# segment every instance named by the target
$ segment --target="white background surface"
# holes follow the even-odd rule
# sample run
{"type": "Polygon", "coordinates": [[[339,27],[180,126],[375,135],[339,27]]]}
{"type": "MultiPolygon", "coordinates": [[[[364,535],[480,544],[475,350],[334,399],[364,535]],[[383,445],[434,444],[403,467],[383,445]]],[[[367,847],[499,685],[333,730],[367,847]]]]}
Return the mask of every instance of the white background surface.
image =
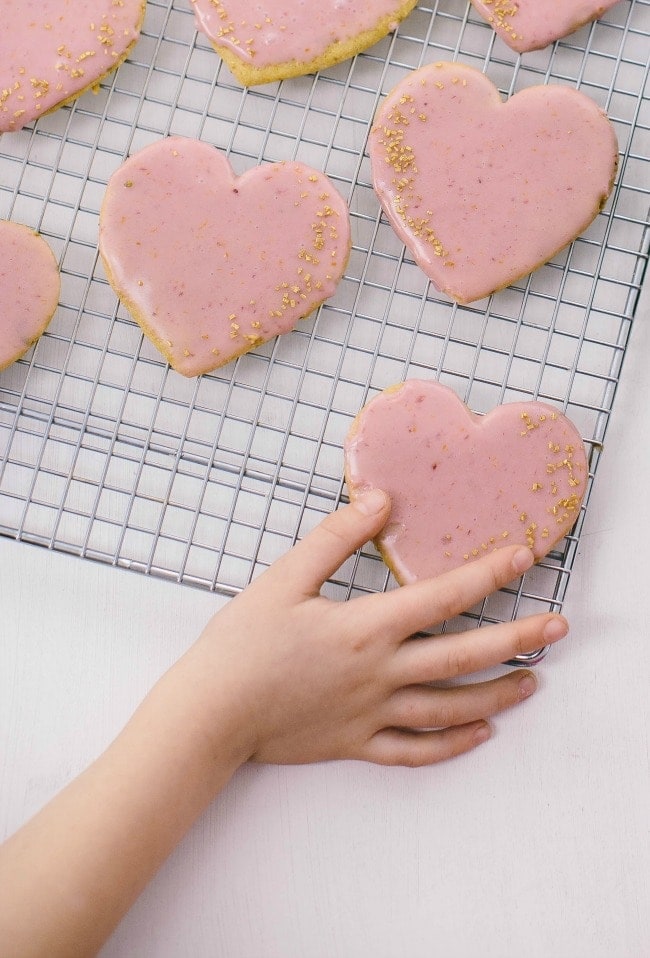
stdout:
{"type": "MultiPolygon", "coordinates": [[[[650,318],[647,293],[639,310],[564,610],[571,622],[572,634],[537,667],[541,688],[534,698],[494,721],[496,736],[474,753],[440,766],[418,770],[380,768],[354,763],[289,768],[244,767],[155,878],[103,952],[106,958],[217,958],[434,958],[643,958],[650,955],[650,791],[648,678],[650,674],[649,499],[650,318]]],[[[0,539],[2,609],[0,691],[1,831],[12,831],[102,750],[158,676],[190,644],[220,600],[203,592],[0,539]]]]}

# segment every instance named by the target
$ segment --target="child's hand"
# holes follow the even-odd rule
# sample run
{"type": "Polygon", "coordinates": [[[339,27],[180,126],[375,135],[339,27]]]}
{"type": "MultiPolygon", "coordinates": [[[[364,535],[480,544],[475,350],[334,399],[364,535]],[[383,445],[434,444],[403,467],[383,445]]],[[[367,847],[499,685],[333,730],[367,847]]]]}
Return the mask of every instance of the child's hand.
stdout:
{"type": "Polygon", "coordinates": [[[515,547],[502,549],[441,578],[343,602],[333,602],[319,595],[323,583],[351,553],[377,533],[388,518],[389,501],[376,490],[335,513],[214,617],[197,642],[159,681],[109,748],[0,848],[0,937],[6,954],[55,958],[93,956],[181,837],[244,761],[295,763],[348,757],[389,764],[423,765],[466,751],[489,736],[485,718],[525,698],[536,686],[532,674],[513,671],[489,682],[435,689],[426,683],[460,678],[561,638],[568,629],[560,616],[544,615],[454,635],[408,640],[411,634],[457,614],[523,572],[533,560],[530,551],[515,547]]]}
{"type": "Polygon", "coordinates": [[[532,555],[525,547],[505,547],[435,580],[419,582],[388,592],[335,603],[319,594],[324,581],[361,545],[376,535],[388,518],[390,505],[386,496],[377,489],[334,513],[212,619],[184,663],[205,680],[203,701],[208,718],[207,735],[214,735],[217,752],[225,697],[238,714],[240,728],[245,731],[244,753],[257,762],[300,763],[331,759],[356,758],[384,764],[424,765],[467,751],[490,736],[486,718],[526,698],[537,687],[534,675],[514,669],[494,680],[437,689],[426,683],[459,678],[495,666],[518,654],[533,651],[566,635],[568,625],[561,616],[546,614],[456,634],[409,640],[417,632],[458,614],[523,573],[532,563],[532,555]]]}

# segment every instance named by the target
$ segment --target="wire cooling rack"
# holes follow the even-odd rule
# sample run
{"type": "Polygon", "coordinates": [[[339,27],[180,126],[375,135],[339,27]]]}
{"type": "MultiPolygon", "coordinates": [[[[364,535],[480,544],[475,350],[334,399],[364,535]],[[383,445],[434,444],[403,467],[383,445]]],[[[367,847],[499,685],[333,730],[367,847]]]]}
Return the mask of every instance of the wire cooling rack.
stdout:
{"type": "MultiPolygon", "coordinates": [[[[621,0],[604,18],[544,51],[516,57],[464,0],[428,0],[420,4],[395,33],[354,59],[319,74],[244,91],[195,27],[189,0],[149,0],[142,37],[127,61],[93,93],[24,130],[0,137],[0,215],[41,231],[58,256],[62,274],[61,304],[47,332],[24,358],[0,374],[0,532],[4,536],[233,595],[344,499],[342,443],[354,415],[376,392],[407,377],[436,378],[450,386],[478,413],[501,402],[535,398],[557,404],[573,419],[589,447],[592,485],[648,257],[648,211],[650,3],[646,0],[621,0]],[[126,156],[168,133],[199,138],[226,151],[237,173],[265,161],[299,159],[326,172],[350,204],[353,245],[347,272],[336,294],[297,329],[209,375],[191,381],[170,370],[114,297],[97,256],[98,213],[107,181],[126,156]],[[528,279],[473,306],[459,307],[435,292],[381,215],[371,184],[366,142],[371,120],[383,95],[411,70],[431,61],[457,59],[485,71],[505,96],[538,82],[576,86],[606,109],[616,128],[621,154],[616,187],[606,207],[583,236],[528,279]]],[[[467,626],[562,606],[584,515],[584,506],[573,533],[517,586],[503,591],[462,618],[467,626]]],[[[370,546],[348,561],[325,588],[336,598],[391,585],[386,568],[370,546]]]]}

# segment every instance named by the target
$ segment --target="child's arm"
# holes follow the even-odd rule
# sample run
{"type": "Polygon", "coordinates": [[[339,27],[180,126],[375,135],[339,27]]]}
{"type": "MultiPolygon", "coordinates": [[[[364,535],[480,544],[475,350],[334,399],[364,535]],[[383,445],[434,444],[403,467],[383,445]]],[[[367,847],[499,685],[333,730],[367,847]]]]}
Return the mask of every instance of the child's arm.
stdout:
{"type": "Polygon", "coordinates": [[[94,955],[182,836],[243,762],[297,763],[346,758],[415,766],[435,762],[468,750],[489,737],[486,718],[526,697],[536,687],[532,673],[514,670],[490,682],[439,688],[425,684],[477,672],[561,638],[568,630],[561,616],[542,615],[459,634],[406,641],[409,635],[463,611],[528,568],[533,558],[526,548],[508,547],[440,578],[339,604],[319,595],[323,583],[356,548],[377,534],[387,518],[390,503],[377,491],[336,512],[213,618],[199,639],[159,681],[109,749],[0,849],[0,941],[6,958],[94,955]]]}

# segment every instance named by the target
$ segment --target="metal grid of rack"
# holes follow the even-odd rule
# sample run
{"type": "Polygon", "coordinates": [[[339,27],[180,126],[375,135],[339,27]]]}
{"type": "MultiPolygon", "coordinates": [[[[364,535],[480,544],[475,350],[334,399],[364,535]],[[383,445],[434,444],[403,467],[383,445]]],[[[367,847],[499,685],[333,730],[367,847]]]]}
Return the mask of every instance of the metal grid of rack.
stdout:
{"type": "MultiPolygon", "coordinates": [[[[196,28],[188,0],[149,0],[143,32],[129,59],[93,93],[0,140],[0,217],[29,225],[46,237],[59,259],[62,277],[61,303],[47,332],[22,360],[0,373],[0,535],[233,595],[344,499],[342,443],[354,415],[377,391],[409,377],[436,378],[450,386],[478,413],[505,401],[540,398],[566,410],[588,445],[593,483],[648,257],[650,94],[648,86],[649,0],[621,0],[605,17],[543,51],[516,57],[464,0],[423,0],[394,33],[365,53],[314,76],[243,90],[196,28]],[[169,369],[114,297],[97,256],[98,213],[107,180],[126,156],[168,133],[199,138],[226,151],[237,173],[263,162],[298,159],[325,171],[350,204],[353,246],[346,274],[335,295],[297,329],[208,375],[190,381],[169,369]],[[365,139],[381,97],[409,71],[427,62],[457,59],[484,70],[506,97],[533,83],[563,83],[579,88],[607,110],[619,137],[620,167],[612,197],[585,234],[527,279],[470,307],[453,304],[431,287],[380,213],[371,184],[365,139]]],[[[584,516],[584,508],[572,534],[516,586],[497,594],[461,619],[464,626],[562,606],[584,516]]],[[[325,588],[336,598],[391,586],[386,568],[370,545],[348,561],[325,588]]]]}

